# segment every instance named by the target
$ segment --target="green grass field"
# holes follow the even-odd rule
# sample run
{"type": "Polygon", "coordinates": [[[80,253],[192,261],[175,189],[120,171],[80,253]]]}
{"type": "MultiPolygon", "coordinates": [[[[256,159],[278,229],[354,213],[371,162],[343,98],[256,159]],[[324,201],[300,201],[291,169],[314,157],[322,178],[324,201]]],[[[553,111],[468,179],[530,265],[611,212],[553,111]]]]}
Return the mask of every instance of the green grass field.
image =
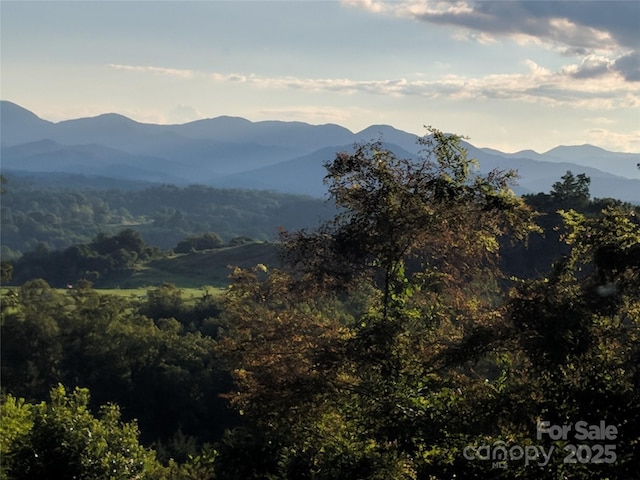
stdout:
{"type": "MultiPolygon", "coordinates": [[[[183,301],[188,305],[202,297],[207,293],[214,296],[221,296],[225,293],[226,288],[210,286],[205,286],[196,288],[180,288],[182,295],[183,301]]],[[[95,289],[99,294],[110,295],[128,299],[142,300],[146,297],[147,293],[152,287],[141,288],[105,288],[103,289],[99,288],[95,289]]],[[[11,288],[19,288],[17,287],[2,287],[0,290],[0,297],[6,295],[11,288]]],[[[62,294],[66,293],[69,289],[53,289],[62,294]]]]}
{"type": "MultiPolygon", "coordinates": [[[[201,297],[207,292],[213,295],[222,295],[228,286],[232,266],[250,268],[260,263],[274,266],[278,266],[277,245],[257,242],[248,244],[205,251],[174,255],[164,258],[156,259],[137,265],[134,270],[119,278],[111,280],[95,290],[105,294],[131,298],[144,298],[149,290],[165,283],[173,284],[181,290],[185,301],[194,300],[201,297]]],[[[9,287],[1,287],[0,294],[5,295],[9,287]]],[[[58,289],[61,293],[67,289],[58,289]]]]}
{"type": "Polygon", "coordinates": [[[137,289],[158,286],[164,283],[171,283],[183,289],[197,289],[206,286],[225,289],[229,282],[230,266],[249,268],[259,263],[270,265],[278,265],[277,250],[276,245],[265,243],[254,243],[239,246],[223,248],[213,250],[174,255],[166,258],[152,260],[138,266],[131,275],[111,282],[104,287],[115,289],[137,289]]]}
{"type": "MultiPolygon", "coordinates": [[[[106,295],[111,295],[132,298],[130,297],[139,298],[145,297],[148,291],[155,287],[141,287],[137,288],[106,288],[96,289],[96,291],[106,295]]],[[[201,287],[185,288],[179,287],[182,292],[183,298],[187,301],[190,299],[197,299],[208,293],[215,296],[223,295],[226,290],[224,287],[206,286],[201,287]]],[[[65,289],[58,289],[61,291],[65,289]]]]}

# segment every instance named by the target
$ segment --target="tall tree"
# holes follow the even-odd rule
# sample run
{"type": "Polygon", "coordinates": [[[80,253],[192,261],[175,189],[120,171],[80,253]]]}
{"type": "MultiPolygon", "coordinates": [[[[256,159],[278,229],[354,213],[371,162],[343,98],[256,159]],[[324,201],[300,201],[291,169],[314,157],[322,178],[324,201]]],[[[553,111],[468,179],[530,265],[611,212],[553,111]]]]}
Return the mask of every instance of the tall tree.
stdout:
{"type": "Polygon", "coordinates": [[[485,176],[475,173],[476,162],[468,158],[459,136],[445,134],[435,129],[429,129],[429,134],[418,140],[424,148],[419,159],[401,159],[378,143],[359,145],[353,154],[339,153],[334,161],[326,164],[329,193],[342,212],[311,235],[305,231],[284,235],[288,259],[306,272],[343,285],[363,275],[373,278],[383,291],[383,312],[388,313],[395,291],[406,282],[406,262],[411,262],[413,271],[429,272],[429,281],[440,285],[458,283],[464,279],[468,280],[484,268],[492,266],[498,251],[497,238],[509,232],[519,239],[524,239],[534,228],[532,211],[509,189],[516,173],[495,171],[485,176]]]}
{"type": "Polygon", "coordinates": [[[588,202],[590,196],[589,187],[591,180],[586,174],[582,173],[575,176],[571,171],[567,171],[566,174],[561,177],[562,182],[559,181],[554,183],[551,191],[551,195],[556,201],[566,203],[573,203],[577,207],[581,207],[588,202]]]}
{"type": "Polygon", "coordinates": [[[433,420],[433,405],[441,405],[456,380],[437,371],[437,354],[466,328],[479,328],[501,316],[494,304],[498,291],[491,279],[499,246],[497,238],[508,233],[522,239],[534,228],[532,211],[508,188],[514,172],[478,175],[460,142],[461,138],[432,129],[420,142],[425,148],[420,159],[401,159],[377,143],[358,146],[353,153],[341,153],[327,165],[329,192],[342,212],[315,232],[284,233],[285,254],[292,268],[284,272],[265,269],[238,273],[227,303],[227,329],[219,346],[234,368],[238,389],[230,398],[260,429],[281,459],[278,478],[306,478],[313,474],[320,478],[350,478],[358,472],[368,478],[409,478],[425,470],[425,448],[439,452],[437,435],[447,429],[440,419],[433,420]]]}

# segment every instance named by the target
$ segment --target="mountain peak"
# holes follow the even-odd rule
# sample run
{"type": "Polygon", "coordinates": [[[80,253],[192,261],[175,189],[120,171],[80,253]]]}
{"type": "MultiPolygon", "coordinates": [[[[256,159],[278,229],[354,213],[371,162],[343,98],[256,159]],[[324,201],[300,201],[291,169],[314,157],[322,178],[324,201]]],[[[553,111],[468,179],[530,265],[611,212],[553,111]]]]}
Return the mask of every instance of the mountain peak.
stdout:
{"type": "Polygon", "coordinates": [[[53,123],[42,119],[32,112],[12,102],[2,100],[0,103],[0,124],[1,128],[0,139],[3,145],[16,145],[38,139],[48,138],[48,133],[53,123]]]}
{"type": "Polygon", "coordinates": [[[534,157],[534,158],[539,156],[542,154],[540,154],[534,150],[530,149],[524,149],[526,150],[521,150],[511,155],[515,156],[530,157],[534,157]]]}
{"type": "Polygon", "coordinates": [[[16,103],[11,102],[7,100],[0,100],[0,116],[9,118],[10,116],[11,121],[28,119],[31,120],[39,120],[43,122],[47,120],[43,120],[34,113],[21,106],[16,103]]]}
{"type": "Polygon", "coordinates": [[[362,130],[356,133],[356,135],[371,134],[383,134],[391,132],[395,133],[399,132],[405,134],[408,132],[404,132],[390,125],[384,124],[375,124],[369,126],[362,130]]]}
{"type": "Polygon", "coordinates": [[[115,113],[105,113],[92,117],[76,119],[65,120],[58,123],[61,126],[65,125],[80,124],[86,125],[91,124],[94,126],[103,126],[107,127],[114,126],[122,126],[145,125],[123,115],[115,113]]]}
{"type": "MultiPolygon", "coordinates": [[[[374,124],[356,133],[342,126],[333,124],[315,125],[303,122],[271,120],[254,122],[238,116],[220,116],[177,125],[158,125],[138,122],[117,113],[108,113],[92,117],[53,123],[41,119],[27,110],[11,102],[2,102],[2,149],[4,155],[27,157],[33,169],[44,161],[49,172],[54,165],[77,173],[79,168],[110,168],[122,176],[132,174],[131,168],[136,167],[137,179],[157,179],[159,174],[185,182],[206,182],[224,185],[226,176],[244,172],[247,183],[234,185],[279,189],[288,188],[297,192],[322,188],[323,161],[330,161],[338,151],[345,151],[356,143],[380,141],[397,155],[407,159],[414,158],[424,147],[418,143],[420,136],[385,124],[374,124]],[[304,181],[313,176],[313,185],[304,181]]],[[[517,169],[521,176],[521,186],[531,192],[545,191],[568,170],[578,173],[584,172],[592,177],[593,196],[617,196],[622,199],[638,201],[637,186],[640,176],[636,165],[640,160],[640,154],[613,153],[591,145],[559,146],[541,155],[529,149],[511,153],[475,147],[465,141],[461,144],[469,149],[469,154],[478,159],[481,168],[517,169]],[[612,183],[612,175],[618,175],[617,184],[612,183]]]]}
{"type": "Polygon", "coordinates": [[[12,122],[19,121],[39,121],[47,123],[52,123],[38,117],[36,114],[24,108],[19,105],[9,101],[1,100],[0,103],[0,117],[4,119],[5,117],[12,122]]]}
{"type": "Polygon", "coordinates": [[[544,155],[559,155],[563,156],[567,155],[587,155],[585,154],[594,155],[599,155],[608,153],[607,151],[599,147],[589,144],[582,144],[584,145],[563,146],[565,145],[558,146],[544,153],[544,155]]]}

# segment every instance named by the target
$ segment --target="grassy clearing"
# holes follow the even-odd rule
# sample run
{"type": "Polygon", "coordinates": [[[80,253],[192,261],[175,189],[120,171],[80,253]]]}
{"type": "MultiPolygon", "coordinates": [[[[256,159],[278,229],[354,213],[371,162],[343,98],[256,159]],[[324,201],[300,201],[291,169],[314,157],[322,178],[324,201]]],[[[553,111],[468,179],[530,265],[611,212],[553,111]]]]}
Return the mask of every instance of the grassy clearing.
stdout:
{"type": "MultiPolygon", "coordinates": [[[[146,296],[148,291],[155,287],[141,287],[139,288],[112,288],[97,289],[95,290],[102,294],[131,298],[142,298],[146,296]]],[[[197,299],[208,293],[214,296],[222,296],[226,290],[226,287],[205,286],[194,288],[183,288],[179,287],[182,293],[183,299],[187,300],[192,299],[197,299]]]]}
{"type": "MultiPolygon", "coordinates": [[[[199,252],[175,255],[138,264],[133,271],[126,272],[119,278],[113,278],[96,290],[102,293],[126,298],[144,298],[148,290],[160,286],[165,283],[172,284],[181,289],[184,300],[201,298],[207,292],[213,295],[222,295],[228,286],[232,266],[250,268],[260,263],[272,266],[278,266],[278,245],[258,242],[254,243],[199,252]]],[[[0,294],[5,295],[10,287],[0,288],[0,294]]],[[[57,290],[64,293],[67,289],[61,288],[57,290]]]]}
{"type": "Polygon", "coordinates": [[[233,247],[223,248],[201,252],[173,255],[169,257],[150,261],[138,266],[132,274],[111,283],[108,287],[115,289],[145,289],[165,283],[171,283],[183,289],[198,289],[208,286],[218,289],[224,289],[229,285],[230,266],[249,268],[259,263],[270,265],[278,265],[277,248],[274,244],[262,243],[254,243],[233,247]]]}
{"type": "MultiPolygon", "coordinates": [[[[126,298],[131,298],[140,299],[146,297],[148,291],[155,287],[142,287],[138,288],[95,288],[98,293],[126,298]]],[[[183,288],[179,287],[182,293],[183,299],[188,302],[190,300],[195,300],[203,296],[208,293],[214,296],[222,296],[226,291],[226,287],[205,286],[194,288],[183,288]]],[[[2,287],[0,290],[0,296],[4,296],[12,289],[16,289],[20,287],[2,287]]],[[[64,293],[69,290],[66,288],[53,289],[59,293],[64,293]]]]}

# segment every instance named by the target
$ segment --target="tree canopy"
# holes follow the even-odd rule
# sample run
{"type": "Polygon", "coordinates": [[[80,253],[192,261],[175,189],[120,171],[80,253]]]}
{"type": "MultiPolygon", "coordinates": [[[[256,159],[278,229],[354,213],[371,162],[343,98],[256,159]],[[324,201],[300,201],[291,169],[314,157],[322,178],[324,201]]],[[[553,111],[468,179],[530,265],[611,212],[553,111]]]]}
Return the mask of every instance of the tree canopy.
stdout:
{"type": "Polygon", "coordinates": [[[562,202],[571,202],[574,206],[587,204],[586,203],[590,198],[589,187],[591,180],[583,172],[575,176],[571,171],[567,171],[566,174],[561,177],[562,182],[558,181],[553,184],[551,192],[551,196],[556,200],[562,202]]]}
{"type": "MultiPolygon", "coordinates": [[[[86,281],[63,293],[35,279],[7,292],[1,306],[3,412],[2,433],[3,474],[15,478],[65,472],[85,478],[151,478],[444,480],[452,478],[576,480],[640,478],[640,293],[640,222],[634,207],[609,199],[589,199],[589,177],[567,173],[550,193],[518,198],[511,190],[516,172],[479,174],[458,136],[428,129],[419,158],[400,158],[377,142],[360,145],[327,163],[326,185],[337,212],[315,230],[282,231],[283,261],[280,267],[261,262],[248,269],[234,268],[225,295],[188,302],[178,287],[167,283],[151,288],[143,298],[124,300],[98,294],[86,281]],[[543,262],[528,259],[550,245],[543,262]],[[114,473],[105,474],[106,465],[114,464],[114,473]]],[[[135,231],[113,237],[104,235],[74,250],[80,257],[124,262],[148,252],[135,231]]],[[[174,212],[166,221],[184,222],[174,212]]]]}

